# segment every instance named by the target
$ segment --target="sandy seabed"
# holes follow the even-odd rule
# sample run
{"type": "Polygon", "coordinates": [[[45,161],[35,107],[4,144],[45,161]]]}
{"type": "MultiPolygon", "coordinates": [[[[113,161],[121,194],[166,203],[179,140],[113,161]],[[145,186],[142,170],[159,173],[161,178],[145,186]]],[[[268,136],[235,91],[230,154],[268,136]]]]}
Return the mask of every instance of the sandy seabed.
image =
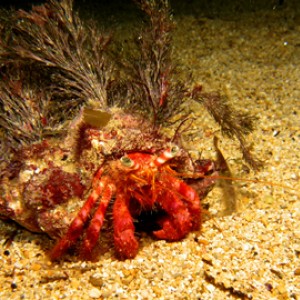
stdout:
{"type": "MultiPolygon", "coordinates": [[[[281,6],[271,4],[266,8],[257,9],[254,4],[239,12],[213,7],[195,7],[192,13],[173,14],[178,26],[174,34],[175,54],[186,71],[191,71],[197,82],[203,85],[205,91],[219,91],[229,97],[231,104],[238,108],[250,111],[259,118],[255,130],[247,142],[253,144],[257,156],[264,161],[264,168],[258,172],[251,171],[243,164],[237,142],[220,138],[220,148],[227,159],[234,176],[263,182],[237,181],[235,187],[238,209],[232,215],[222,216],[222,188],[216,187],[203,202],[210,205],[210,217],[203,225],[201,231],[192,233],[181,242],[171,243],[153,240],[145,235],[140,239],[141,248],[135,260],[116,261],[112,250],[105,253],[98,262],[63,262],[56,264],[49,262],[44,250],[49,248],[50,241],[45,235],[33,234],[10,223],[0,221],[0,299],[225,299],[300,299],[300,199],[299,194],[300,158],[300,7],[289,0],[281,6]],[[6,241],[13,233],[14,237],[11,243],[6,241]]],[[[202,151],[203,158],[213,158],[214,153],[212,141],[213,134],[222,137],[213,121],[203,120],[210,117],[201,113],[195,124],[199,129],[192,142],[196,150],[202,151]]],[[[195,115],[202,109],[195,104],[195,115]]]]}

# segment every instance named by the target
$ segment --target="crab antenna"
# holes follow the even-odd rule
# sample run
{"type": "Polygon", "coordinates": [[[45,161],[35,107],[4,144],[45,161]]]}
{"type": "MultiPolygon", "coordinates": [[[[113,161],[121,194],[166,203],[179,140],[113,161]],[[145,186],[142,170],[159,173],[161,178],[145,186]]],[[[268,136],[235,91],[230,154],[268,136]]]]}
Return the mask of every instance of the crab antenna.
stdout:
{"type": "Polygon", "coordinates": [[[158,167],[162,165],[169,160],[173,158],[177,155],[179,151],[179,147],[175,146],[174,147],[164,150],[152,163],[153,165],[158,167]]]}

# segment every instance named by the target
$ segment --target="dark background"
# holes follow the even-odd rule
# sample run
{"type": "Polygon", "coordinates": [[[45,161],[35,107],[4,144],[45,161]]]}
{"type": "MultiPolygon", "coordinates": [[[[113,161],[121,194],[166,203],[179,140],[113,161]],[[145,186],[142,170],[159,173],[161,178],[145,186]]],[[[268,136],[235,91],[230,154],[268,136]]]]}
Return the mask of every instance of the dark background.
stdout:
{"type": "MultiPolygon", "coordinates": [[[[260,10],[264,10],[281,9],[288,5],[295,5],[300,6],[300,1],[296,0],[224,0],[170,0],[171,6],[175,14],[193,14],[201,12],[201,11],[207,14],[218,16],[219,15],[225,14],[230,11],[236,13],[248,12],[260,10]]],[[[128,0],[75,0],[75,6],[81,9],[90,9],[94,12],[100,11],[104,12],[105,11],[108,16],[117,15],[125,11],[130,13],[135,11],[135,6],[132,1],[128,0]]],[[[47,1],[35,0],[30,1],[18,0],[8,0],[6,1],[1,1],[0,7],[5,8],[13,7],[16,8],[30,9],[32,4],[38,5],[47,1]]]]}

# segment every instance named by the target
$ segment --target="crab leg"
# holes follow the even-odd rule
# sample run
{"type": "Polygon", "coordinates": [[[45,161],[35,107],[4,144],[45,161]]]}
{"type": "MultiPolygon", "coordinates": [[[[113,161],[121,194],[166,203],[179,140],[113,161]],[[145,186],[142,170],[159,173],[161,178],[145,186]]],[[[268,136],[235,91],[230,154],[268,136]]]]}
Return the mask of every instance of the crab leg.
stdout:
{"type": "MultiPolygon", "coordinates": [[[[196,191],[184,182],[165,173],[163,176],[162,182],[167,182],[173,187],[168,190],[174,190],[178,192],[184,202],[186,202],[188,210],[191,216],[193,216],[192,223],[192,229],[190,230],[195,230],[199,229],[201,222],[201,206],[199,197],[196,191]]],[[[165,164],[169,160],[173,158],[177,155],[179,150],[177,147],[173,147],[164,151],[158,156],[154,162],[155,165],[159,167],[161,165],[165,164]]]]}
{"type": "Polygon", "coordinates": [[[83,243],[83,247],[81,251],[81,257],[85,258],[86,259],[90,258],[90,255],[97,242],[104,220],[106,210],[111,199],[114,191],[114,186],[112,183],[108,183],[105,187],[102,194],[101,201],[92,219],[88,228],[87,227],[86,235],[85,239],[83,243]]]}
{"type": "Polygon", "coordinates": [[[168,215],[168,216],[162,218],[159,222],[162,227],[162,229],[152,232],[157,238],[166,240],[173,241],[179,240],[186,236],[192,229],[192,223],[190,219],[190,214],[185,204],[181,200],[172,190],[166,190],[157,197],[159,203],[161,207],[168,215]]]}
{"type": "Polygon", "coordinates": [[[168,183],[172,186],[172,190],[177,192],[184,203],[186,203],[186,206],[190,214],[192,223],[192,229],[190,230],[198,230],[201,224],[201,204],[200,199],[196,191],[191,187],[184,182],[167,174],[164,177],[163,181],[168,183]]]}
{"type": "Polygon", "coordinates": [[[129,258],[136,256],[138,249],[138,243],[134,235],[135,228],[133,222],[132,217],[128,208],[128,203],[130,199],[123,194],[119,193],[115,201],[113,209],[114,227],[114,237],[115,249],[117,253],[120,257],[124,259],[129,258]]]}
{"type": "MultiPolygon", "coordinates": [[[[72,222],[66,234],[59,240],[51,251],[50,256],[50,260],[56,260],[60,258],[76,241],[82,233],[84,225],[88,219],[91,211],[102,192],[104,187],[104,182],[99,180],[99,184],[95,187],[90,195],[80,210],[78,214],[72,222]]],[[[97,177],[101,177],[100,176],[102,172],[98,172],[97,177]]]]}
{"type": "Polygon", "coordinates": [[[200,227],[202,222],[201,215],[201,202],[199,197],[196,191],[185,183],[186,182],[180,181],[178,180],[180,184],[179,185],[177,190],[179,194],[183,196],[182,198],[184,202],[188,203],[187,207],[192,217],[192,229],[190,230],[199,230],[200,227]]]}

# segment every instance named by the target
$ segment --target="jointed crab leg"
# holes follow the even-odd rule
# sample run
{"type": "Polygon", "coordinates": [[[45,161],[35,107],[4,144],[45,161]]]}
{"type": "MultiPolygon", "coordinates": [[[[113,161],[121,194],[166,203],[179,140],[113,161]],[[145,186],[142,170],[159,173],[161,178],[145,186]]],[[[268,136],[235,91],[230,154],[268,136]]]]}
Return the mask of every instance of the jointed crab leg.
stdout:
{"type": "Polygon", "coordinates": [[[67,232],[57,243],[52,250],[50,254],[51,260],[56,260],[60,258],[66,252],[69,247],[73,245],[82,233],[84,225],[87,221],[89,217],[91,210],[100,196],[103,190],[104,186],[104,182],[100,181],[99,180],[99,184],[94,189],[79,212],[78,214],[72,222],[67,232]]]}
{"type": "Polygon", "coordinates": [[[114,192],[115,186],[111,183],[106,183],[102,194],[101,201],[92,219],[88,228],[87,227],[86,235],[85,239],[83,243],[83,247],[81,251],[81,257],[85,258],[89,258],[92,251],[96,244],[99,237],[100,231],[103,225],[106,210],[114,192]]]}
{"type": "Polygon", "coordinates": [[[160,220],[159,222],[162,227],[162,229],[152,232],[157,238],[172,241],[180,240],[190,232],[192,227],[192,223],[190,219],[190,214],[186,206],[174,192],[169,190],[165,190],[162,194],[157,197],[157,199],[161,207],[168,215],[160,220]]]}
{"type": "Polygon", "coordinates": [[[163,178],[163,182],[167,182],[169,183],[171,187],[171,191],[174,191],[178,193],[178,197],[185,203],[187,203],[187,208],[190,214],[192,223],[192,230],[198,230],[200,226],[201,222],[201,203],[198,195],[197,192],[183,181],[173,177],[168,174],[166,174],[163,178]]]}
{"type": "Polygon", "coordinates": [[[128,203],[130,199],[124,193],[119,193],[115,201],[113,209],[114,229],[114,237],[115,249],[118,254],[121,258],[130,258],[134,257],[137,253],[138,249],[138,243],[134,235],[135,228],[133,222],[132,217],[128,208],[128,203]]]}

